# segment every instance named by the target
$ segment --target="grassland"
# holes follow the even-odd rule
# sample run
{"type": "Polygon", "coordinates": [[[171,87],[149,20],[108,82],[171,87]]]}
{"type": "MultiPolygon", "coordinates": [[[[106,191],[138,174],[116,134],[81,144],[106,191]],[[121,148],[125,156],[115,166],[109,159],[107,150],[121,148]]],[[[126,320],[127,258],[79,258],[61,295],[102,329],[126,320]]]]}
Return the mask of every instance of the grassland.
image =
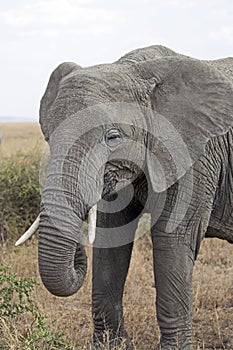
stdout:
{"type": "Polygon", "coordinates": [[[40,128],[39,124],[35,123],[0,123],[0,130],[2,134],[3,138],[2,143],[0,147],[0,156],[2,157],[11,156],[17,153],[27,153],[39,147],[43,144],[43,137],[40,128]]]}
{"type": "MultiPolygon", "coordinates": [[[[194,350],[206,349],[210,350],[219,349],[233,350],[233,246],[223,241],[215,239],[206,239],[202,244],[195,268],[193,280],[193,324],[194,350]]],[[[87,249],[89,264],[89,269],[85,283],[81,290],[74,296],[64,299],[50,295],[43,286],[38,273],[37,256],[37,239],[36,237],[22,246],[15,248],[12,240],[0,245],[0,265],[8,264],[12,266],[12,271],[21,277],[35,277],[39,284],[33,292],[33,301],[40,311],[48,316],[47,321],[53,332],[60,331],[64,333],[64,339],[74,349],[89,349],[89,342],[92,334],[91,311],[91,250],[87,249]]],[[[125,321],[128,332],[138,350],[146,350],[153,349],[159,338],[159,332],[156,320],[155,309],[155,296],[156,292],[154,287],[152,259],[152,246],[148,230],[149,226],[148,218],[144,216],[139,225],[138,230],[147,232],[143,237],[135,242],[129,273],[127,280],[124,299],[125,313],[125,321]]],[[[31,158],[43,145],[42,137],[38,125],[34,124],[0,124],[0,129],[3,134],[3,140],[1,146],[1,157],[13,159],[18,151],[18,158],[22,153],[29,154],[31,158]]],[[[21,321],[10,325],[5,324],[2,330],[2,336],[5,337],[6,349],[20,350],[20,339],[22,335],[30,331],[33,325],[31,319],[25,316],[21,321]]]]}

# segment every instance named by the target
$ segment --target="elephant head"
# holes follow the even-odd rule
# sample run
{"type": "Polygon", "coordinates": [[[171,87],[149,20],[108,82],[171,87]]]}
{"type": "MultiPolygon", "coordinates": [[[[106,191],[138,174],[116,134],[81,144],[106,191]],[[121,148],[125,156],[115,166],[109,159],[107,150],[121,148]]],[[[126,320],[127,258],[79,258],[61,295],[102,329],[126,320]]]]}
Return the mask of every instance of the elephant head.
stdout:
{"type": "Polygon", "coordinates": [[[52,74],[40,106],[40,122],[43,133],[50,146],[51,156],[46,182],[43,190],[39,230],[39,270],[44,284],[54,295],[65,296],[73,294],[82,286],[87,266],[87,261],[84,248],[85,238],[82,233],[82,224],[90,211],[102,197],[112,196],[129,183],[133,183],[144,173],[153,191],[162,192],[181,178],[203,152],[207,143],[210,138],[225,132],[232,126],[233,96],[233,88],[231,82],[222,74],[205,63],[179,55],[163,47],[154,46],[149,48],[137,50],[123,57],[115,63],[83,68],[73,63],[63,63],[52,74]]]}

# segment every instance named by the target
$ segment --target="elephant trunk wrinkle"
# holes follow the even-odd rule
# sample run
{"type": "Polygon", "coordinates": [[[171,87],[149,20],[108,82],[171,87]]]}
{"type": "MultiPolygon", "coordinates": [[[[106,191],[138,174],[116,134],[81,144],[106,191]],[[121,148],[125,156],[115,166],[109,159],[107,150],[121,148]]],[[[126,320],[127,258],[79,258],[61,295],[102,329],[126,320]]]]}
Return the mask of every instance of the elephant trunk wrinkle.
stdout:
{"type": "MultiPolygon", "coordinates": [[[[62,168],[51,167],[42,196],[41,212],[39,230],[39,269],[42,281],[47,289],[53,294],[59,296],[68,296],[74,294],[82,285],[86,274],[87,266],[87,260],[84,247],[85,239],[82,233],[82,222],[87,219],[88,213],[93,206],[97,203],[100,198],[102,190],[102,180],[97,183],[98,177],[97,170],[94,163],[75,167],[75,163],[67,157],[62,168]]],[[[92,233],[92,242],[94,239],[93,228],[92,233]]]]}
{"type": "Polygon", "coordinates": [[[82,221],[78,219],[75,226],[66,219],[65,223],[60,215],[58,218],[52,216],[50,213],[49,217],[45,211],[46,210],[42,210],[39,228],[39,245],[38,249],[39,261],[39,271],[43,282],[46,288],[53,294],[57,296],[68,296],[73,294],[81,288],[86,274],[87,266],[87,260],[84,247],[80,243],[82,238],[81,235],[82,221]]]}

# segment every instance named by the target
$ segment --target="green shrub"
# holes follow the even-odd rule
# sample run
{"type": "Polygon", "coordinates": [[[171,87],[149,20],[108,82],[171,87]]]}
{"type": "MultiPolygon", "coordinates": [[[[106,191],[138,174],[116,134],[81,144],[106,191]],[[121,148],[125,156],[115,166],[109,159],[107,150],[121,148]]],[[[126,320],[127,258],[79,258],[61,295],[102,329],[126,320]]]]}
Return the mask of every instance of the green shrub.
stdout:
{"type": "Polygon", "coordinates": [[[35,219],[39,212],[40,199],[39,174],[40,152],[36,152],[26,155],[18,154],[9,159],[1,160],[0,165],[0,237],[1,241],[11,240],[22,234],[25,230],[35,219]]]}
{"type": "Polygon", "coordinates": [[[52,333],[46,323],[46,317],[40,313],[36,305],[33,303],[31,295],[37,283],[34,278],[19,278],[14,274],[10,273],[10,266],[2,266],[0,269],[0,350],[6,350],[11,348],[23,350],[54,350],[58,349],[67,350],[72,350],[69,346],[65,344],[60,333],[52,333]],[[25,333],[23,330],[25,319],[30,320],[29,327],[25,333]],[[10,340],[9,338],[9,334],[11,334],[10,340]]]}

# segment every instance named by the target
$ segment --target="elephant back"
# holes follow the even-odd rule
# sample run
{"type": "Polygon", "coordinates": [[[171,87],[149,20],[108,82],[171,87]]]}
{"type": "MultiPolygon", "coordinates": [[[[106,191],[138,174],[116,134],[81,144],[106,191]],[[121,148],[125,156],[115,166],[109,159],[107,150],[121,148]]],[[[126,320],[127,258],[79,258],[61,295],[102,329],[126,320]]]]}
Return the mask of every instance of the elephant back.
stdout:
{"type": "Polygon", "coordinates": [[[232,81],[233,81],[233,57],[227,57],[229,58],[218,59],[220,60],[206,61],[210,66],[211,66],[218,69],[218,70],[232,81]]]}
{"type": "Polygon", "coordinates": [[[161,45],[154,45],[144,48],[140,48],[132,51],[126,54],[116,62],[121,64],[128,63],[136,63],[144,61],[152,60],[164,57],[171,56],[181,56],[174,51],[168,48],[161,45]]]}

